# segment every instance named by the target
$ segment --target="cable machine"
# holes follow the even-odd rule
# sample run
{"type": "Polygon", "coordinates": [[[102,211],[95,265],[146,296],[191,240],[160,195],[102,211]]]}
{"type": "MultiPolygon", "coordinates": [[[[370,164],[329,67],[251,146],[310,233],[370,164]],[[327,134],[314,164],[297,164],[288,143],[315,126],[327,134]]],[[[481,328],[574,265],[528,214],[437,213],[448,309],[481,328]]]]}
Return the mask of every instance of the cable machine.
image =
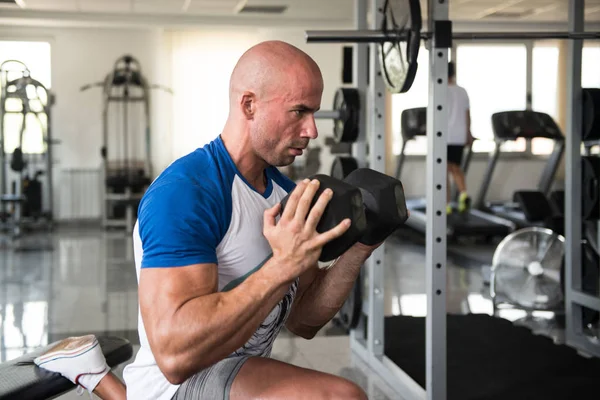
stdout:
{"type": "Polygon", "coordinates": [[[154,88],[160,88],[171,93],[170,89],[157,85],[149,85],[138,60],[130,55],[124,55],[116,60],[111,71],[102,82],[82,86],[81,92],[94,87],[101,87],[103,103],[102,115],[103,133],[103,144],[101,150],[102,164],[101,168],[102,174],[102,227],[121,227],[130,232],[133,228],[139,203],[151,181],[153,176],[151,157],[151,135],[150,90],[154,88]]]}
{"type": "Polygon", "coordinates": [[[52,138],[51,121],[51,109],[55,101],[55,96],[42,83],[31,77],[29,69],[23,62],[9,59],[0,65],[0,187],[1,193],[0,198],[2,217],[5,227],[9,229],[14,237],[20,236],[23,228],[44,227],[51,230],[53,222],[53,164],[52,145],[58,143],[52,138]],[[40,141],[33,139],[36,129],[39,133],[40,141]]]}

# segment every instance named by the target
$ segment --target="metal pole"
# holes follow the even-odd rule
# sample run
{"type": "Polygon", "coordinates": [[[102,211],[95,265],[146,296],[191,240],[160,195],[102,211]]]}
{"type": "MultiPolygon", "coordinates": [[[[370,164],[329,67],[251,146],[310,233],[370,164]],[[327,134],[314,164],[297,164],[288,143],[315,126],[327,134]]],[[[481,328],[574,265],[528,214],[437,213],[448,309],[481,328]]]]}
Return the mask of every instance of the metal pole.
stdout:
{"type": "Polygon", "coordinates": [[[341,115],[340,111],[334,110],[318,110],[313,116],[317,119],[339,119],[341,115]]]}
{"type": "MultiPolygon", "coordinates": [[[[368,44],[353,44],[353,83],[358,91],[359,97],[359,119],[358,136],[357,140],[352,144],[351,153],[360,167],[366,166],[367,156],[366,148],[367,114],[367,102],[368,80],[367,72],[368,54],[368,44]]],[[[367,0],[354,0],[355,13],[354,17],[356,29],[365,29],[367,26],[367,0]]],[[[358,326],[354,329],[350,331],[351,340],[362,343],[367,336],[366,331],[367,327],[365,321],[363,310],[361,310],[361,315],[358,326]]],[[[364,266],[363,272],[358,279],[361,286],[361,293],[364,293],[364,279],[368,279],[367,276],[368,272],[364,266]]],[[[370,291],[367,297],[367,307],[371,307],[370,304],[373,300],[370,291]]]]}
{"type": "MultiPolygon", "coordinates": [[[[448,116],[447,110],[448,70],[448,51],[451,43],[444,44],[442,37],[436,37],[433,41],[429,53],[430,72],[429,83],[429,101],[427,109],[427,191],[426,202],[427,206],[426,253],[426,280],[427,302],[426,331],[426,391],[428,400],[437,400],[446,398],[446,287],[446,204],[447,162],[446,156],[448,116]]],[[[441,28],[441,21],[447,21],[449,13],[448,2],[443,0],[429,0],[429,30],[433,32],[441,28]]]]}
{"type": "MultiPolygon", "coordinates": [[[[360,107],[359,108],[359,118],[358,137],[356,141],[352,144],[351,153],[357,161],[359,167],[364,167],[367,163],[367,148],[366,144],[368,96],[369,92],[367,71],[369,62],[368,51],[369,44],[353,44],[353,76],[352,80],[354,85],[358,91],[360,107]]],[[[368,332],[371,326],[367,322],[372,318],[364,318],[371,313],[375,295],[369,288],[365,291],[365,287],[364,282],[369,281],[368,275],[372,270],[372,266],[369,270],[370,261],[368,259],[364,266],[361,275],[358,279],[361,286],[361,293],[366,292],[366,296],[362,294],[363,300],[363,304],[358,324],[356,328],[350,331],[350,346],[358,355],[363,357],[368,364],[373,365],[375,359],[369,351],[367,342],[368,332]]],[[[354,0],[355,12],[355,29],[363,29],[367,28],[368,0],[354,0]]]]}
{"type": "MultiPolygon", "coordinates": [[[[533,81],[533,56],[534,42],[530,40],[525,43],[527,56],[526,67],[526,110],[533,110],[532,103],[533,81]]],[[[527,146],[531,146],[529,140],[527,146]]]]}
{"type": "MultiPolygon", "coordinates": [[[[528,40],[524,43],[526,48],[526,107],[525,105],[526,110],[533,110],[532,102],[533,82],[533,58],[534,40],[528,40]]],[[[528,154],[532,154],[532,140],[526,140],[526,147],[525,152],[528,154]]]]}
{"type": "MultiPolygon", "coordinates": [[[[407,32],[402,32],[398,33],[390,32],[385,33],[376,29],[371,30],[309,30],[305,32],[305,38],[308,43],[330,43],[334,42],[339,43],[380,43],[390,41],[406,41],[408,37],[407,32]]],[[[552,39],[584,39],[595,40],[600,39],[600,32],[578,32],[574,33],[568,32],[533,32],[456,32],[452,34],[452,38],[458,40],[525,40],[529,39],[533,40],[552,39]]],[[[421,39],[428,40],[432,38],[433,32],[420,32],[421,39]]]]}
{"type": "MultiPolygon", "coordinates": [[[[368,160],[370,168],[385,173],[385,99],[384,95],[386,90],[384,82],[380,77],[382,73],[380,65],[376,56],[378,47],[374,44],[370,44],[370,75],[367,106],[368,110],[370,128],[368,138],[369,149],[368,160]]],[[[367,327],[367,349],[372,357],[381,357],[384,352],[384,266],[383,268],[385,243],[372,253],[366,263],[369,283],[369,315],[367,327]]],[[[383,13],[379,10],[383,10],[385,0],[372,0],[371,4],[372,26],[376,27],[381,25],[383,13]]]]}
{"type": "MultiPolygon", "coordinates": [[[[582,225],[581,210],[582,183],[581,164],[582,100],[581,81],[582,53],[583,44],[581,40],[572,40],[568,44],[567,85],[567,120],[566,149],[565,234],[565,271],[566,334],[566,340],[569,345],[576,346],[577,340],[582,333],[582,311],[580,306],[574,304],[573,299],[575,292],[581,292],[581,229],[582,225]]],[[[569,7],[569,30],[574,32],[583,31],[584,27],[584,0],[570,0],[569,7]]]]}
{"type": "Polygon", "coordinates": [[[55,216],[54,212],[53,185],[54,185],[53,178],[54,177],[53,170],[53,144],[54,142],[52,134],[52,109],[55,99],[53,93],[47,90],[48,100],[47,106],[45,110],[46,114],[46,163],[47,173],[46,171],[48,200],[48,209],[49,211],[48,222],[53,223],[55,216]]]}
{"type": "MultiPolygon", "coordinates": [[[[7,192],[7,167],[6,165],[7,159],[5,151],[5,128],[4,123],[6,108],[6,83],[8,80],[8,72],[0,68],[0,163],[1,161],[0,170],[0,187],[1,195],[5,195],[7,192]]],[[[2,201],[0,210],[4,213],[6,210],[6,204],[2,201]]]]}
{"type": "Polygon", "coordinates": [[[153,179],[152,160],[152,141],[151,134],[152,130],[151,109],[151,94],[150,88],[145,77],[142,77],[142,86],[144,102],[144,112],[145,128],[144,132],[145,136],[144,139],[144,143],[146,151],[145,160],[146,164],[145,168],[145,172],[148,178],[152,180],[153,179]]]}
{"type": "Polygon", "coordinates": [[[109,159],[109,148],[108,144],[109,132],[109,118],[108,114],[110,105],[110,101],[109,99],[112,93],[113,71],[106,78],[104,83],[103,98],[102,122],[103,136],[103,158],[101,166],[102,177],[101,181],[102,195],[102,204],[101,208],[102,212],[102,226],[107,228],[108,224],[110,205],[108,203],[108,186],[106,183],[106,179],[108,175],[109,159]]]}
{"type": "MultiPolygon", "coordinates": [[[[359,167],[365,167],[367,163],[367,145],[366,141],[367,123],[368,92],[367,94],[369,78],[368,76],[369,50],[369,44],[354,44],[353,71],[353,81],[356,88],[358,89],[360,106],[359,111],[359,131],[358,140],[352,144],[352,153],[354,157],[358,162],[359,167]]],[[[367,0],[355,0],[355,25],[356,29],[367,29],[367,0]]]]}
{"type": "Polygon", "coordinates": [[[487,208],[486,200],[487,194],[491,181],[500,153],[501,143],[495,139],[494,148],[491,154],[490,153],[488,164],[479,190],[474,205],[475,208],[481,210],[486,210],[487,208]]]}

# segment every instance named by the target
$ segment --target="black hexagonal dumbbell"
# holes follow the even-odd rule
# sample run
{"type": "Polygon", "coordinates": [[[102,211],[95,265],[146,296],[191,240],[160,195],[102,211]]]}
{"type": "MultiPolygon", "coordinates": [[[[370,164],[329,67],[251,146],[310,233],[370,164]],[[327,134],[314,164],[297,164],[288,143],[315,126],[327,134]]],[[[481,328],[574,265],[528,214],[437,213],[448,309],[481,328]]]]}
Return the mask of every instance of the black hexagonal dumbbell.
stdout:
{"type": "MultiPolygon", "coordinates": [[[[367,221],[363,202],[362,193],[360,189],[341,180],[322,174],[317,174],[308,179],[319,179],[320,185],[311,204],[311,209],[323,191],[328,188],[332,189],[333,195],[324,212],[316,228],[317,232],[321,233],[333,228],[346,218],[350,218],[352,222],[348,230],[341,236],[326,244],[323,248],[319,260],[323,262],[331,261],[337,258],[341,255],[360,239],[366,233],[367,227],[367,221]]],[[[281,210],[283,211],[291,193],[281,201],[281,210]]]]}
{"type": "Polygon", "coordinates": [[[350,173],[343,181],[357,187],[361,190],[367,221],[367,228],[365,233],[358,241],[367,245],[374,245],[382,242],[397,229],[407,220],[408,215],[402,183],[396,179],[380,172],[367,168],[360,168],[350,173]]]}

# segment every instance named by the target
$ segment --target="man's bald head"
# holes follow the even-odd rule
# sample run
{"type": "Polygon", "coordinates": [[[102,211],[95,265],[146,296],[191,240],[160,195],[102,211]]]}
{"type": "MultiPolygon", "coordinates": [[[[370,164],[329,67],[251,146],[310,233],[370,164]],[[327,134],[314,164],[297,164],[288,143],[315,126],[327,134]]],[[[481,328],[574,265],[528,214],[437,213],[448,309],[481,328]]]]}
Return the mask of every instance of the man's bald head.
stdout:
{"type": "Polygon", "coordinates": [[[320,69],[312,58],[298,48],[280,41],[267,41],[254,46],[245,52],[238,61],[231,76],[230,87],[230,112],[224,131],[225,138],[232,138],[231,143],[236,143],[240,153],[252,154],[257,166],[261,168],[266,164],[278,166],[289,165],[308,145],[310,140],[318,136],[314,112],[320,108],[323,90],[323,79],[320,69]]]}
{"type": "Polygon", "coordinates": [[[251,92],[260,98],[269,98],[273,95],[277,96],[282,90],[302,85],[302,81],[313,82],[317,79],[322,86],[322,74],[316,62],[307,54],[293,45],[280,41],[266,41],[253,46],[240,57],[232,73],[230,81],[230,100],[232,107],[238,102],[239,96],[245,92],[251,92]]]}

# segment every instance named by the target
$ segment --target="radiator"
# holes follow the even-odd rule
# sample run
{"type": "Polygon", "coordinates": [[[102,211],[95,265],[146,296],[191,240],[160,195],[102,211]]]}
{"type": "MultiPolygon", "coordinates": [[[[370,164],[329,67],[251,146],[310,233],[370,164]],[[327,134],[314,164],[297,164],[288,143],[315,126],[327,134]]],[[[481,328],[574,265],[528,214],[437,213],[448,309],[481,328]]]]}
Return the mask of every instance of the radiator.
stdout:
{"type": "Polygon", "coordinates": [[[58,218],[62,220],[97,219],[101,217],[101,169],[61,169],[59,181],[60,183],[55,191],[59,213],[58,218]]]}

